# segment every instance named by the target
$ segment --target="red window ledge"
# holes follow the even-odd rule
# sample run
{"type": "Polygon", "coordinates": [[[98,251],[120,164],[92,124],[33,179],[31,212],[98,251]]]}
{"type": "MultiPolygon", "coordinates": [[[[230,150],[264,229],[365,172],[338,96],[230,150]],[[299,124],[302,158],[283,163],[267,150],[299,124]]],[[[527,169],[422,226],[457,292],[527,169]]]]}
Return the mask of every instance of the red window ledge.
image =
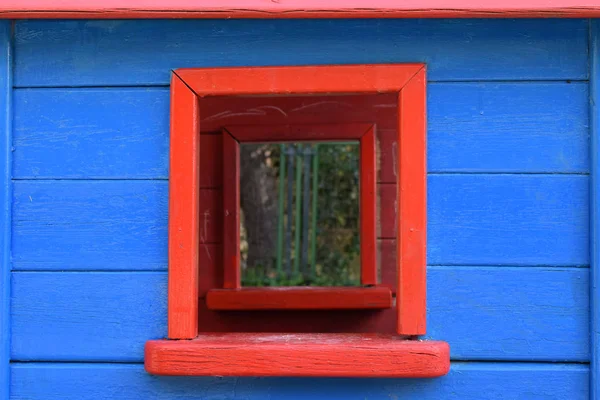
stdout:
{"type": "Polygon", "coordinates": [[[207,307],[212,310],[308,310],[379,309],[391,308],[393,304],[392,293],[388,287],[370,287],[366,288],[354,287],[274,287],[272,288],[211,289],[207,295],[207,307]]]}
{"type": "Polygon", "coordinates": [[[315,377],[362,377],[417,378],[439,377],[449,373],[449,345],[445,342],[404,340],[397,337],[371,334],[286,334],[226,333],[222,334],[204,334],[193,340],[166,341],[160,340],[147,342],[145,349],[145,367],[148,373],[159,375],[198,376],[272,376],[315,377]]]}

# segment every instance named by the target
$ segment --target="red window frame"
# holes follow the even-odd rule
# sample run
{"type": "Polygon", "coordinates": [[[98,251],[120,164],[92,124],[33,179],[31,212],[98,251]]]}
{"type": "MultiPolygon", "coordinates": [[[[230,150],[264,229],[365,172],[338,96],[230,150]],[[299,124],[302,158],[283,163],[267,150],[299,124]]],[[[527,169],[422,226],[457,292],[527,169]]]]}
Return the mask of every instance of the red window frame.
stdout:
{"type": "MultiPolygon", "coordinates": [[[[379,65],[182,69],[174,71],[171,88],[171,152],[170,161],[168,325],[168,341],[149,341],[146,346],[146,367],[149,372],[161,374],[179,374],[335,376],[437,376],[445,374],[449,367],[449,346],[443,342],[399,341],[395,338],[373,340],[372,335],[353,335],[335,334],[325,338],[321,335],[301,334],[298,343],[266,334],[250,334],[242,340],[238,334],[228,333],[233,348],[246,351],[258,357],[284,345],[286,354],[299,354],[292,364],[302,362],[303,356],[295,350],[319,348],[320,353],[334,357],[338,350],[355,346],[372,355],[376,355],[382,369],[370,368],[366,371],[355,370],[355,363],[328,373],[309,366],[308,370],[281,369],[278,373],[267,373],[270,358],[253,359],[253,368],[243,373],[229,364],[242,361],[232,355],[228,362],[229,374],[220,367],[197,364],[223,350],[227,339],[217,339],[209,333],[198,336],[198,304],[199,219],[200,117],[199,97],[214,96],[359,95],[393,93],[397,95],[398,130],[396,154],[397,164],[397,254],[396,331],[399,336],[412,337],[425,334],[426,294],[426,169],[425,66],[421,64],[379,65]],[[196,338],[191,342],[175,340],[196,338]],[[335,342],[340,346],[328,346],[335,342]]],[[[233,238],[225,251],[229,274],[225,278],[227,290],[239,288],[239,268],[229,268],[239,263],[236,244],[239,239],[239,223],[225,223],[226,236],[233,238]]],[[[239,198],[230,193],[225,196],[225,209],[238,210],[239,198]]],[[[370,205],[366,232],[375,231],[375,219],[371,213],[370,205]]],[[[225,140],[225,148],[237,155],[239,148],[230,140],[225,140]]],[[[224,172],[239,183],[239,167],[224,172]]],[[[364,162],[370,167],[375,160],[370,151],[364,162]]],[[[374,280],[370,272],[363,278],[367,283],[374,280]]],[[[368,249],[364,256],[371,258],[375,252],[368,249]]],[[[288,134],[293,135],[293,127],[286,127],[288,134]]],[[[369,235],[368,246],[374,246],[369,235]]],[[[233,219],[240,218],[234,210],[233,219]]]]}
{"type": "Polygon", "coordinates": [[[376,309],[392,307],[392,294],[389,287],[371,287],[377,284],[376,184],[376,157],[375,126],[371,124],[327,124],[323,125],[276,125],[262,126],[258,125],[225,127],[222,134],[223,148],[223,197],[224,201],[223,218],[223,262],[224,276],[223,289],[213,289],[208,292],[207,305],[209,309],[220,310],[292,309],[376,309]],[[361,288],[349,288],[331,287],[327,288],[303,287],[281,288],[241,288],[240,245],[240,143],[276,141],[319,141],[358,140],[360,148],[360,247],[361,269],[361,288]]]}

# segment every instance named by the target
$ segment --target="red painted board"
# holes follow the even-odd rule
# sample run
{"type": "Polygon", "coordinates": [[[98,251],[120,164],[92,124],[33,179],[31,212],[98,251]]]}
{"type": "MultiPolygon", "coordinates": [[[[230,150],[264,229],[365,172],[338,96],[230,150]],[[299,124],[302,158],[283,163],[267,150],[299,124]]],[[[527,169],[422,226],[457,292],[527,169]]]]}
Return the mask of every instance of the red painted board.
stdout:
{"type": "Polygon", "coordinates": [[[240,143],[225,129],[222,136],[223,147],[222,151],[223,171],[223,273],[223,287],[226,289],[236,289],[241,287],[240,239],[240,143]]]}
{"type": "Polygon", "coordinates": [[[207,307],[212,310],[277,310],[281,309],[290,310],[340,310],[363,309],[383,309],[392,307],[392,293],[390,289],[385,287],[291,287],[251,288],[250,287],[237,290],[217,289],[209,290],[206,299],[207,307]]]}
{"type": "MultiPolygon", "coordinates": [[[[365,286],[377,284],[377,251],[376,247],[377,233],[377,173],[375,128],[373,124],[361,123],[348,123],[332,124],[256,125],[237,125],[225,127],[223,135],[223,160],[224,246],[224,289],[240,288],[239,223],[239,190],[239,142],[302,141],[359,140],[360,146],[360,214],[361,284],[365,286]]],[[[315,302],[310,308],[329,308],[327,304],[317,307],[315,302]]],[[[351,308],[358,307],[354,304],[351,308]]]]}
{"type": "Polygon", "coordinates": [[[251,0],[62,0],[58,2],[54,0],[3,0],[0,6],[0,17],[5,18],[74,18],[95,19],[176,18],[370,18],[529,18],[535,17],[548,18],[554,17],[589,18],[600,17],[600,3],[596,0],[556,0],[551,2],[543,0],[506,1],[490,0],[412,0],[400,2],[392,0],[332,0],[325,2],[321,0],[283,0],[273,1],[251,0]]]}
{"type": "Polygon", "coordinates": [[[179,69],[174,72],[199,96],[247,95],[275,94],[290,95],[290,94],[369,93],[398,92],[419,70],[423,69],[423,64],[363,64],[356,65],[263,67],[259,68],[246,67],[222,68],[179,69]]]}
{"type": "Polygon", "coordinates": [[[363,135],[360,140],[360,228],[360,242],[361,284],[365,286],[377,284],[377,196],[377,184],[376,177],[377,173],[376,162],[376,147],[375,126],[370,126],[363,135]]]}
{"type": "Polygon", "coordinates": [[[221,132],[214,134],[203,134],[201,131],[200,148],[200,189],[208,189],[221,188],[223,179],[222,164],[222,157],[219,155],[222,148],[222,137],[221,132]]]}
{"type": "Polygon", "coordinates": [[[220,152],[221,130],[226,127],[232,130],[239,126],[261,126],[255,138],[246,137],[244,141],[263,141],[264,127],[269,126],[272,134],[279,141],[285,141],[292,134],[290,126],[297,126],[301,129],[319,127],[322,132],[314,132],[315,140],[332,139],[331,132],[327,132],[322,129],[332,125],[361,124],[367,121],[377,124],[377,144],[378,182],[395,183],[397,170],[395,149],[397,148],[397,93],[383,93],[385,94],[351,95],[288,96],[246,97],[209,97],[200,99],[202,142],[201,155],[210,154],[210,158],[202,157],[201,187],[220,187],[222,182],[220,152]]]}
{"type": "Polygon", "coordinates": [[[200,151],[199,110],[197,97],[177,76],[173,75],[171,86],[171,128],[169,202],[169,246],[168,295],[168,337],[174,339],[187,339],[195,337],[198,331],[198,254],[200,237],[199,232],[199,157],[200,151]]]}
{"type": "Polygon", "coordinates": [[[380,333],[395,334],[396,328],[396,308],[380,309],[326,310],[237,310],[225,311],[208,309],[205,302],[201,300],[199,306],[199,332],[232,332],[279,333],[283,332],[290,333],[380,333]]]}
{"type": "Polygon", "coordinates": [[[211,376],[283,376],[306,377],[349,377],[422,378],[443,376],[449,371],[450,361],[448,343],[433,341],[402,340],[396,337],[372,334],[265,334],[238,333],[234,334],[204,334],[191,341],[176,341],[160,340],[147,342],[145,348],[145,368],[149,373],[159,375],[211,376]]]}
{"type": "MultiPolygon", "coordinates": [[[[306,121],[301,124],[275,125],[253,125],[231,126],[226,127],[227,131],[239,142],[277,142],[300,141],[335,141],[358,140],[363,136],[364,132],[371,128],[372,124],[358,123],[353,123],[307,124],[306,121]]],[[[332,117],[329,121],[333,121],[332,117]]]]}
{"type": "MultiPolygon", "coordinates": [[[[398,98],[397,93],[389,93],[349,95],[333,94],[309,96],[295,95],[239,96],[221,96],[200,98],[201,120],[201,126],[202,132],[220,132],[223,127],[246,125],[298,125],[303,124],[322,125],[333,124],[375,122],[378,130],[385,129],[397,131],[397,106],[398,98]]],[[[396,137],[392,135],[394,142],[396,137]]]]}
{"type": "Polygon", "coordinates": [[[399,182],[397,186],[398,193],[397,198],[399,203],[397,236],[398,234],[397,259],[398,264],[396,302],[398,316],[397,321],[397,333],[404,335],[425,335],[426,323],[426,184],[427,179],[426,160],[426,88],[425,72],[423,68],[402,90],[399,95],[399,125],[398,138],[399,182]]]}

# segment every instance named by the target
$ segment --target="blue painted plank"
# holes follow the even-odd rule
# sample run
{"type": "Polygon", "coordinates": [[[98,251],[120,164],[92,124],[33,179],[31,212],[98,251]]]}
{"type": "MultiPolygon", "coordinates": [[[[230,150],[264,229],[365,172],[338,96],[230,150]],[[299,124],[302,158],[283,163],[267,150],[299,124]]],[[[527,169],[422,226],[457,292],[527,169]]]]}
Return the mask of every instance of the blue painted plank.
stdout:
{"type": "Polygon", "coordinates": [[[428,264],[479,265],[517,265],[586,266],[589,262],[589,178],[582,175],[461,175],[429,175],[428,184],[428,264]]]}
{"type": "Polygon", "coordinates": [[[170,69],[185,67],[270,65],[417,62],[427,62],[430,80],[468,80],[587,79],[587,50],[588,26],[586,20],[391,20],[265,20],[79,21],[20,21],[16,22],[15,82],[16,86],[137,85],[168,84],[170,69]]]}
{"type": "Polygon", "coordinates": [[[428,89],[428,167],[430,172],[535,172],[588,173],[588,123],[588,86],[584,83],[470,83],[447,83],[443,84],[429,84],[428,89]]]}
{"type": "Polygon", "coordinates": [[[600,174],[600,109],[598,105],[600,93],[600,23],[596,20],[591,21],[590,66],[590,111],[591,115],[590,144],[591,171],[590,200],[590,244],[591,248],[590,277],[590,326],[591,348],[590,399],[594,400],[600,397],[600,174]]]}
{"type": "MultiPolygon", "coordinates": [[[[588,177],[581,175],[442,175],[429,176],[428,200],[428,262],[433,265],[530,265],[585,266],[589,263],[588,177]]],[[[21,270],[39,269],[68,270],[166,270],[167,263],[168,182],[164,181],[15,181],[13,209],[13,268],[21,270]]],[[[209,216],[206,222],[208,235],[218,235],[215,224],[218,220],[209,216]]],[[[210,214],[219,215],[216,209],[210,214]]]]}
{"type": "Polygon", "coordinates": [[[169,126],[169,89],[141,89],[16,90],[14,97],[14,161],[14,178],[168,178],[169,126]]]}
{"type": "MultiPolygon", "coordinates": [[[[588,173],[588,88],[586,83],[443,83],[430,85],[428,89],[428,165],[430,172],[521,172],[588,173]]],[[[53,178],[164,179],[168,178],[169,94],[167,88],[149,89],[114,88],[110,89],[24,89],[15,91],[14,156],[14,177],[20,179],[44,179],[53,178]]]]}
{"type": "Polygon", "coordinates": [[[480,399],[495,400],[516,399],[539,400],[561,399],[566,400],[587,400],[588,392],[586,385],[589,373],[586,365],[495,363],[453,363],[447,376],[434,379],[383,379],[231,378],[207,377],[202,378],[158,377],[148,375],[141,365],[121,364],[33,364],[13,364],[12,400],[41,400],[132,399],[163,400],[222,399],[255,400],[275,399],[279,400],[306,399],[375,400],[420,399],[451,400],[480,399]]]}
{"type": "MultiPolygon", "coordinates": [[[[449,342],[453,360],[589,361],[589,323],[588,270],[583,268],[430,267],[428,273],[428,337],[449,342]]],[[[105,272],[99,273],[13,272],[12,322],[13,326],[12,359],[23,361],[105,361],[140,362],[143,358],[143,347],[146,340],[165,337],[166,333],[167,274],[163,272],[105,272]]]]}
{"type": "Polygon", "coordinates": [[[138,270],[167,270],[168,181],[14,181],[13,217],[13,269],[72,269],[81,270],[90,269],[111,270],[115,269],[138,270]]]}
{"type": "Polygon", "coordinates": [[[11,181],[12,171],[12,71],[12,29],[10,21],[0,21],[0,400],[5,400],[9,398],[10,367],[9,369],[10,355],[10,281],[11,259],[11,215],[12,185],[11,181]]]}

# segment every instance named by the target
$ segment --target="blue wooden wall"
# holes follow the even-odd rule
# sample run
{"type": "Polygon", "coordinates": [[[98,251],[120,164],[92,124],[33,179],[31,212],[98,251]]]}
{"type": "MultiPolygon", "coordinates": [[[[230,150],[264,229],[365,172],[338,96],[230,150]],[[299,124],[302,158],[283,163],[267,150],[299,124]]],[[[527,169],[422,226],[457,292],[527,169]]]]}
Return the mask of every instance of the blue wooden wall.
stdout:
{"type": "MultiPolygon", "coordinates": [[[[7,60],[12,46],[12,70],[0,72],[0,131],[7,126],[0,166],[13,159],[0,182],[11,176],[5,192],[12,195],[11,212],[4,213],[12,243],[12,273],[4,266],[4,278],[10,278],[10,317],[3,326],[6,342],[10,322],[10,399],[414,399],[589,399],[590,323],[589,269],[590,261],[590,92],[589,21],[583,20],[206,20],[202,21],[18,21],[1,36],[0,59],[7,60]],[[428,336],[450,342],[453,362],[450,375],[435,380],[168,378],[148,376],[142,368],[144,341],[166,336],[166,308],[169,72],[177,67],[423,62],[428,63],[428,221],[428,336]],[[10,99],[12,114],[4,113],[4,99],[10,99]],[[12,77],[13,91],[1,88],[12,77]]],[[[6,354],[0,351],[0,372],[6,370],[6,354]]]]}

